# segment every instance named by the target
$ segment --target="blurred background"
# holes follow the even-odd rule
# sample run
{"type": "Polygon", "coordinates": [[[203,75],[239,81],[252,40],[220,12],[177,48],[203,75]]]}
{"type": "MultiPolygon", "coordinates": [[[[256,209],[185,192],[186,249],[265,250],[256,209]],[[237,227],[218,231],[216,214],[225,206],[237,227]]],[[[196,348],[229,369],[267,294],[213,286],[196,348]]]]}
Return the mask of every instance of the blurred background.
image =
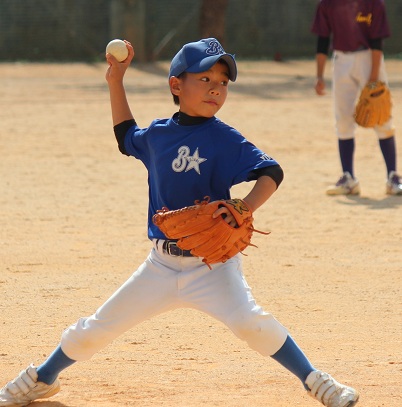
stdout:
{"type": "MultiPolygon", "coordinates": [[[[310,31],[317,0],[0,0],[0,61],[73,61],[94,62],[103,59],[106,45],[111,39],[120,38],[130,40],[135,47],[137,62],[147,62],[171,59],[183,43],[211,36],[218,38],[228,52],[236,53],[237,59],[254,59],[277,60],[314,57],[316,38],[310,31]]],[[[402,0],[385,0],[392,36],[384,42],[385,57],[402,58],[402,0]]]]}

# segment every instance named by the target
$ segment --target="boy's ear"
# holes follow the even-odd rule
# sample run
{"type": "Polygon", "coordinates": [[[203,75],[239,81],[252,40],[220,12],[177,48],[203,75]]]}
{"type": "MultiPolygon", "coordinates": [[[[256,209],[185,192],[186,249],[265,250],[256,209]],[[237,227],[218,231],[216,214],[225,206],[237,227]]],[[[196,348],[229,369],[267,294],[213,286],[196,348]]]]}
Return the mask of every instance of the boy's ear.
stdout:
{"type": "Polygon", "coordinates": [[[170,89],[172,94],[178,96],[179,96],[181,87],[181,82],[179,78],[172,76],[169,80],[170,89]]]}

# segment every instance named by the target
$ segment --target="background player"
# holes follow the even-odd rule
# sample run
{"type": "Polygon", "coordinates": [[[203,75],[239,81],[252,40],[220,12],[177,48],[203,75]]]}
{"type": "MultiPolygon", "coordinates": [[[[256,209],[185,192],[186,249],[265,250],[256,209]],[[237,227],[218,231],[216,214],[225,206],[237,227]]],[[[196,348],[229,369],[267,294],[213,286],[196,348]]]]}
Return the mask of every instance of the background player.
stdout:
{"type": "MultiPolygon", "coordinates": [[[[343,174],[335,185],[330,186],[327,190],[328,195],[347,194],[356,195],[360,193],[359,181],[355,178],[354,169],[355,134],[356,124],[353,117],[356,100],[362,89],[368,82],[379,81],[387,82],[382,47],[383,39],[390,35],[384,2],[383,0],[374,0],[370,1],[362,0],[321,0],[318,5],[312,27],[312,31],[318,36],[316,60],[317,66],[317,80],[315,88],[317,94],[322,96],[325,92],[324,71],[330,44],[331,36],[333,51],[333,93],[336,128],[340,158],[343,174]]],[[[386,188],[386,193],[390,195],[402,195],[402,181],[396,171],[396,145],[392,118],[386,124],[374,128],[379,140],[379,144],[386,166],[387,175],[386,188]]]]}
{"type": "MultiPolygon", "coordinates": [[[[174,241],[169,241],[151,221],[156,210],[165,206],[171,209],[180,209],[207,195],[213,200],[230,199],[230,187],[241,182],[256,181],[244,199],[253,213],[270,198],[283,180],[283,171],[277,162],[243,137],[238,131],[219,120],[215,115],[225,103],[229,81],[236,81],[237,69],[234,57],[226,53],[216,39],[210,38],[185,45],[172,60],[169,76],[169,86],[175,102],[180,105],[180,111],[171,118],[154,120],[148,128],[140,128],[134,119],[127,101],[123,78],[134,55],[133,47],[127,42],[129,56],[122,64],[107,53],[109,66],[106,76],[109,87],[114,129],[120,151],[141,160],[148,170],[149,191],[148,236],[153,246],[147,259],[138,269],[93,315],[80,319],[63,332],[60,344],[47,360],[37,368],[31,365],[0,391],[0,407],[23,406],[36,399],[49,397],[59,391],[58,373],[77,361],[87,360],[121,334],[144,320],[173,309],[187,307],[202,311],[222,322],[253,349],[265,356],[270,356],[299,378],[308,393],[328,407],[351,407],[357,403],[358,391],[337,382],[328,374],[314,368],[284,327],[270,314],[257,305],[243,274],[241,254],[236,255],[224,263],[213,264],[211,271],[202,260],[179,248],[174,241]]],[[[233,217],[226,208],[221,208],[214,214],[225,213],[227,223],[233,223],[233,217]]]]}

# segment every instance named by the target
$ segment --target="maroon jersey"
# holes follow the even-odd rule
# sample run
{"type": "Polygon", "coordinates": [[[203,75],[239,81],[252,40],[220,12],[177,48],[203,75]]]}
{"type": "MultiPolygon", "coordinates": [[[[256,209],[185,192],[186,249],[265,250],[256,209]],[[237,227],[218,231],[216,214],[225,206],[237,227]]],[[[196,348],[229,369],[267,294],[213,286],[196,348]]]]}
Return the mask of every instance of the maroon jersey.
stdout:
{"type": "Polygon", "coordinates": [[[332,37],[332,45],[333,49],[346,52],[354,51],[365,48],[369,48],[369,40],[390,37],[390,32],[385,9],[384,0],[320,0],[316,12],[311,31],[321,37],[332,37]]]}

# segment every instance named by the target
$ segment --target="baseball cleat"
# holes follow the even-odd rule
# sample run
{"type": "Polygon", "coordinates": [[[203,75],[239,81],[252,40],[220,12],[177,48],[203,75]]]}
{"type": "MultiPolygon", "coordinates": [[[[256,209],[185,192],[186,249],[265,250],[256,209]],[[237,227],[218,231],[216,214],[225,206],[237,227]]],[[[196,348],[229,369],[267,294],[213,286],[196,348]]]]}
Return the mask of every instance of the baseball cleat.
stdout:
{"type": "Polygon", "coordinates": [[[45,383],[37,381],[38,377],[36,369],[32,363],[27,369],[21,371],[19,375],[0,390],[0,407],[19,407],[26,406],[33,401],[39,399],[48,398],[59,392],[61,386],[57,378],[54,383],[49,385],[45,383]]]}
{"type": "Polygon", "coordinates": [[[389,175],[389,177],[386,184],[386,193],[389,195],[402,195],[402,179],[395,171],[391,171],[389,175]]]}
{"type": "Polygon", "coordinates": [[[359,398],[359,394],[355,389],[339,383],[333,379],[330,375],[318,370],[310,373],[305,382],[310,389],[308,394],[322,403],[325,407],[351,407],[355,406],[359,398]]]}
{"type": "Polygon", "coordinates": [[[360,195],[360,188],[359,181],[351,176],[350,172],[345,172],[340,178],[335,185],[333,185],[327,188],[326,193],[329,195],[360,195]]]}

